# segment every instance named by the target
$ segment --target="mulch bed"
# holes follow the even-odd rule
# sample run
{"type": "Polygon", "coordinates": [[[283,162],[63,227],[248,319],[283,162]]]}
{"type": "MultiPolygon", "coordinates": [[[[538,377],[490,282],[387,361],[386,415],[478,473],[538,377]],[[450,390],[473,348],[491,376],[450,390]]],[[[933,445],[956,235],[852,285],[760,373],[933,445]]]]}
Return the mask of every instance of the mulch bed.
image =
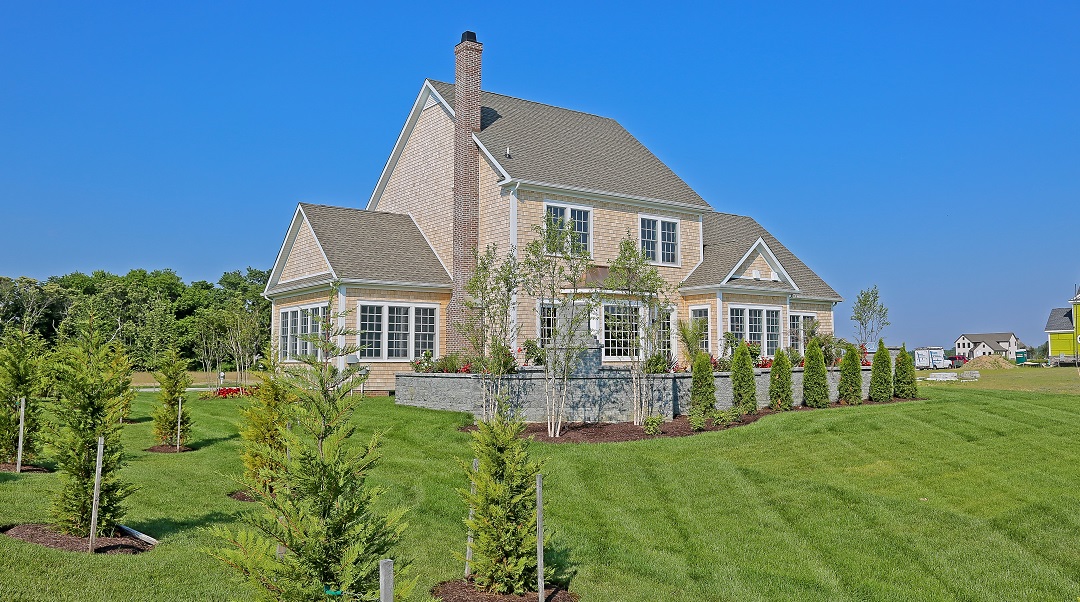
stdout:
{"type": "MultiPolygon", "coordinates": [[[[89,545],[89,539],[55,532],[50,526],[41,524],[24,524],[10,527],[1,531],[9,537],[55,549],[76,552],[87,553],[89,545]]],[[[115,537],[96,537],[95,542],[95,554],[136,554],[150,550],[154,546],[136,538],[121,534],[115,537]]]]}
{"type": "MultiPolygon", "coordinates": [[[[177,449],[175,445],[156,445],[144,450],[148,452],[163,453],[177,453],[177,449]]],[[[194,451],[194,449],[186,446],[181,446],[179,449],[180,453],[194,451]]]]}
{"type": "MultiPolygon", "coordinates": [[[[611,423],[593,423],[571,422],[563,423],[560,437],[554,438],[548,436],[546,423],[528,423],[522,437],[533,437],[537,442],[554,443],[602,443],[636,441],[664,437],[680,437],[693,435],[705,432],[720,431],[747,425],[767,416],[781,412],[768,408],[762,408],[754,414],[743,416],[741,422],[715,426],[709,420],[704,430],[694,432],[686,415],[677,416],[671,421],[663,423],[660,435],[647,435],[641,425],[635,425],[631,422],[611,423]]],[[[881,405],[914,400],[894,398],[888,401],[882,402],[863,401],[862,405],[881,405]]],[[[812,411],[816,409],[797,405],[792,411],[812,411]]],[[[475,424],[460,428],[464,432],[476,430],[475,424]]],[[[838,402],[832,402],[828,407],[848,407],[838,402]]]]}
{"type": "MultiPolygon", "coordinates": [[[[45,467],[37,466],[36,465],[22,464],[22,473],[51,473],[53,471],[45,467]]],[[[0,472],[16,473],[16,465],[13,463],[0,463],[0,472]]]]}
{"type": "Polygon", "coordinates": [[[226,495],[231,498],[238,501],[245,502],[256,502],[255,498],[248,492],[241,490],[237,490],[226,495]]]}
{"type": "MultiPolygon", "coordinates": [[[[460,579],[439,584],[432,589],[432,595],[444,602],[531,602],[537,600],[537,594],[517,595],[485,593],[477,591],[469,580],[460,579]]],[[[550,602],[577,602],[581,597],[557,586],[545,589],[545,601],[550,602]]]]}

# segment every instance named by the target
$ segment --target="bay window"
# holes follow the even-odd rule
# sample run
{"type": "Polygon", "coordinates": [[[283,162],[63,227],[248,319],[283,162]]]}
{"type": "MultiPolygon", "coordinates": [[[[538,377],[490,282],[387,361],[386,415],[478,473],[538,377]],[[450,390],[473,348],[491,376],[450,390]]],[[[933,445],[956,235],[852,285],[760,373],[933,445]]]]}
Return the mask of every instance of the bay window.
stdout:
{"type": "Polygon", "coordinates": [[[401,361],[411,361],[421,356],[426,351],[437,355],[437,306],[397,303],[378,304],[372,303],[361,303],[358,308],[358,344],[361,348],[359,355],[363,359],[401,361]]]}
{"type": "Polygon", "coordinates": [[[279,359],[287,361],[294,361],[303,356],[321,353],[316,343],[323,330],[323,323],[328,311],[328,305],[312,305],[301,307],[285,309],[279,312],[279,336],[278,353],[279,359]]]}
{"type": "Polygon", "coordinates": [[[760,346],[762,357],[773,357],[780,346],[782,332],[781,315],[781,309],[776,307],[731,306],[729,310],[729,331],[733,333],[737,341],[743,341],[760,346]]]}

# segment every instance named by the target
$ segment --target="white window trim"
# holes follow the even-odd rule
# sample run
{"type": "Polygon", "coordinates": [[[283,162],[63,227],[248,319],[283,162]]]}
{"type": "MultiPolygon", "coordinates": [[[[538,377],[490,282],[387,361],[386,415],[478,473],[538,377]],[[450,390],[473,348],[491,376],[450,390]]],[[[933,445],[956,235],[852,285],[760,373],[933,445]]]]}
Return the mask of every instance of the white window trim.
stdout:
{"type": "MultiPolygon", "coordinates": [[[[714,353],[713,339],[709,337],[713,337],[718,333],[715,333],[711,323],[712,317],[712,305],[708,304],[697,304],[688,306],[688,319],[693,321],[693,312],[696,310],[705,310],[707,313],[706,319],[709,332],[707,337],[704,340],[706,346],[703,350],[707,353],[714,353]]],[[[719,348],[718,344],[715,348],[719,348]]]]}
{"type": "Polygon", "coordinates": [[[433,357],[440,357],[440,306],[436,303],[401,302],[380,300],[376,301],[369,301],[361,300],[356,303],[356,315],[355,322],[357,330],[356,345],[360,345],[360,306],[381,306],[382,331],[380,357],[362,357],[362,350],[358,355],[361,363],[410,363],[418,359],[415,348],[415,337],[416,333],[414,308],[430,308],[435,310],[434,350],[433,357]],[[409,317],[408,358],[388,358],[388,310],[389,306],[410,308],[409,317]]]}
{"type": "Polygon", "coordinates": [[[638,213],[638,248],[641,249],[642,238],[641,233],[641,220],[646,219],[652,219],[657,221],[657,260],[648,262],[652,265],[671,267],[681,267],[681,223],[679,218],[666,217],[650,214],[638,213]],[[662,227],[660,222],[669,222],[675,224],[676,239],[675,242],[676,258],[674,263],[662,262],[662,227]]]}
{"type": "MultiPolygon", "coordinates": [[[[282,314],[296,311],[303,312],[318,308],[325,308],[329,313],[329,304],[325,301],[282,307],[278,309],[278,326],[276,334],[277,340],[280,345],[280,336],[282,321],[282,314]]],[[[288,357],[288,350],[286,344],[286,348],[278,350],[279,361],[286,363],[298,363],[300,359],[288,357]]],[[[298,331],[296,335],[299,348],[300,334],[298,321],[298,331]]]]}
{"type": "MultiPolygon", "coordinates": [[[[817,315],[815,312],[801,311],[793,311],[789,310],[788,314],[787,335],[788,346],[783,348],[790,349],[790,320],[792,317],[796,317],[800,318],[800,326],[805,320],[805,318],[817,319],[817,315]]],[[[798,351],[801,355],[805,355],[805,343],[800,336],[798,351]]]]}
{"type": "Polygon", "coordinates": [[[571,221],[569,214],[570,210],[578,210],[587,211],[589,216],[588,227],[589,229],[586,250],[591,256],[594,246],[593,240],[595,235],[594,218],[595,220],[595,208],[587,205],[581,205],[546,199],[543,201],[543,218],[545,225],[547,219],[548,211],[548,207],[559,207],[567,210],[566,220],[571,221]]]}
{"type": "MultiPolygon", "coordinates": [[[[779,311],[780,315],[780,330],[777,350],[784,349],[785,334],[790,339],[789,331],[784,322],[785,311],[783,311],[785,306],[779,305],[744,304],[732,303],[728,303],[728,327],[727,332],[731,332],[730,309],[763,310],[762,319],[762,325],[761,358],[770,358],[775,356],[766,354],[768,330],[766,311],[779,311]]],[[[749,312],[744,317],[744,325],[746,330],[743,333],[745,341],[749,341],[749,323],[750,325],[749,312]]]]}

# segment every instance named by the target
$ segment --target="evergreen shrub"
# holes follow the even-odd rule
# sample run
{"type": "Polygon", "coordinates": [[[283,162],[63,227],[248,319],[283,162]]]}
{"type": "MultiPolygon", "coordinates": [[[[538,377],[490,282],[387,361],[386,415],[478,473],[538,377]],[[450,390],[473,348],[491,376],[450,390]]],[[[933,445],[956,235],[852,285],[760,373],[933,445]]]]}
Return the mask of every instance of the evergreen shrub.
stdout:
{"type": "Polygon", "coordinates": [[[915,399],[918,395],[918,390],[913,359],[906,349],[905,345],[896,359],[896,364],[894,378],[894,393],[895,397],[903,399],[915,399]]]}
{"type": "Polygon", "coordinates": [[[792,409],[793,403],[793,388],[791,364],[785,351],[779,350],[775,355],[770,374],[770,383],[769,387],[770,407],[776,410],[784,411],[792,409]]]}
{"type": "Polygon", "coordinates": [[[690,417],[692,430],[703,430],[705,423],[705,418],[715,405],[715,380],[713,374],[712,364],[708,355],[704,353],[697,353],[692,368],[692,374],[690,396],[690,417]],[[695,424],[700,424],[700,428],[694,428],[695,424]]]}
{"type": "Polygon", "coordinates": [[[893,386],[892,363],[889,353],[884,344],[883,340],[879,339],[877,349],[873,357],[872,364],[869,399],[874,402],[884,402],[891,400],[893,386]]]}
{"type": "Polygon", "coordinates": [[[861,373],[862,355],[853,345],[848,347],[842,358],[840,368],[840,379],[838,391],[838,399],[842,404],[851,405],[858,405],[862,403],[862,377],[861,373]]]}
{"type": "Polygon", "coordinates": [[[161,403],[153,413],[154,435],[162,445],[177,445],[178,412],[179,410],[180,446],[186,445],[190,437],[191,420],[187,407],[179,408],[179,401],[184,397],[191,380],[187,372],[187,361],[181,358],[176,348],[165,353],[160,363],[162,369],[153,375],[161,387],[159,395],[161,403]]]}
{"type": "Polygon", "coordinates": [[[40,449],[42,441],[40,432],[42,400],[37,397],[40,393],[42,366],[45,354],[45,341],[35,333],[28,333],[16,328],[9,328],[0,341],[0,461],[15,463],[18,451],[20,399],[25,399],[25,417],[23,447],[23,461],[32,460],[40,449]]]}
{"type": "Polygon", "coordinates": [[[817,343],[813,343],[807,348],[803,378],[803,402],[806,407],[817,408],[827,407],[829,403],[829,391],[825,361],[821,348],[817,343]]]}
{"type": "Polygon", "coordinates": [[[751,414],[756,412],[757,408],[753,362],[750,347],[745,344],[740,344],[736,348],[732,362],[731,377],[733,396],[733,408],[742,414],[751,414]]]}

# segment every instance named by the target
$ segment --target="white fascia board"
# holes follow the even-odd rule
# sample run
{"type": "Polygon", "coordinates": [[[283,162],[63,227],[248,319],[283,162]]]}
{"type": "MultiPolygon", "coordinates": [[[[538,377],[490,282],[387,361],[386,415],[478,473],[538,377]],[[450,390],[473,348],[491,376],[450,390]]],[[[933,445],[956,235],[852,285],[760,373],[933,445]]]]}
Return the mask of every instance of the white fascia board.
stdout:
{"type": "Polygon", "coordinates": [[[481,151],[494,166],[502,177],[504,182],[511,179],[509,174],[488,150],[473,132],[472,137],[473,141],[476,143],[481,151]]]}
{"type": "Polygon", "coordinates": [[[760,237],[751,246],[748,250],[735,264],[733,268],[721,281],[726,283],[735,276],[736,271],[743,265],[756,250],[762,249],[767,256],[766,259],[770,266],[774,266],[777,270],[796,291],[796,293],[801,292],[800,288],[783,267],[762,237],[760,237]]]}
{"type": "Polygon", "coordinates": [[[517,185],[524,189],[577,196],[593,200],[622,203],[642,207],[653,208],[676,209],[687,212],[700,214],[712,210],[712,208],[706,208],[696,205],[647,197],[643,197],[581,187],[561,185],[537,181],[518,179],[507,179],[499,183],[500,186],[506,186],[517,185]]]}
{"type": "Polygon", "coordinates": [[[1070,329],[1066,330],[1045,330],[1044,332],[1052,334],[1070,334],[1074,332],[1074,330],[1070,329]]]}
{"type": "Polygon", "coordinates": [[[303,214],[300,205],[298,204],[288,230],[276,258],[267,283],[262,294],[265,299],[270,288],[277,284],[291,248],[299,228],[299,224],[306,219],[303,214]]]}
{"type": "Polygon", "coordinates": [[[448,278],[452,278],[449,271],[439,255],[434,250],[426,234],[412,215],[409,212],[408,215],[413,222],[417,229],[421,234],[429,248],[439,261],[441,265],[446,273],[448,278]]]}
{"type": "Polygon", "coordinates": [[[338,276],[334,268],[327,256],[319,239],[310,223],[310,222],[303,210],[302,205],[298,208],[304,217],[304,221],[307,225],[310,232],[325,262],[328,267],[333,278],[337,280],[338,276]]]}
{"type": "Polygon", "coordinates": [[[420,115],[423,111],[428,97],[434,97],[444,109],[453,117],[454,113],[453,109],[431,84],[429,80],[425,79],[424,83],[415,101],[390,155],[380,175],[379,179],[366,207],[369,210],[375,210],[387,183],[399,159],[420,115]]]}
{"type": "Polygon", "coordinates": [[[387,281],[363,279],[341,279],[341,283],[361,288],[391,288],[401,290],[421,290],[431,289],[452,290],[452,284],[444,284],[402,281],[387,281]]]}
{"type": "Polygon", "coordinates": [[[294,287],[285,286],[273,292],[272,295],[264,295],[264,297],[270,300],[287,295],[293,295],[299,292],[316,291],[325,291],[328,285],[333,283],[333,279],[327,277],[326,279],[303,285],[294,287]]]}

